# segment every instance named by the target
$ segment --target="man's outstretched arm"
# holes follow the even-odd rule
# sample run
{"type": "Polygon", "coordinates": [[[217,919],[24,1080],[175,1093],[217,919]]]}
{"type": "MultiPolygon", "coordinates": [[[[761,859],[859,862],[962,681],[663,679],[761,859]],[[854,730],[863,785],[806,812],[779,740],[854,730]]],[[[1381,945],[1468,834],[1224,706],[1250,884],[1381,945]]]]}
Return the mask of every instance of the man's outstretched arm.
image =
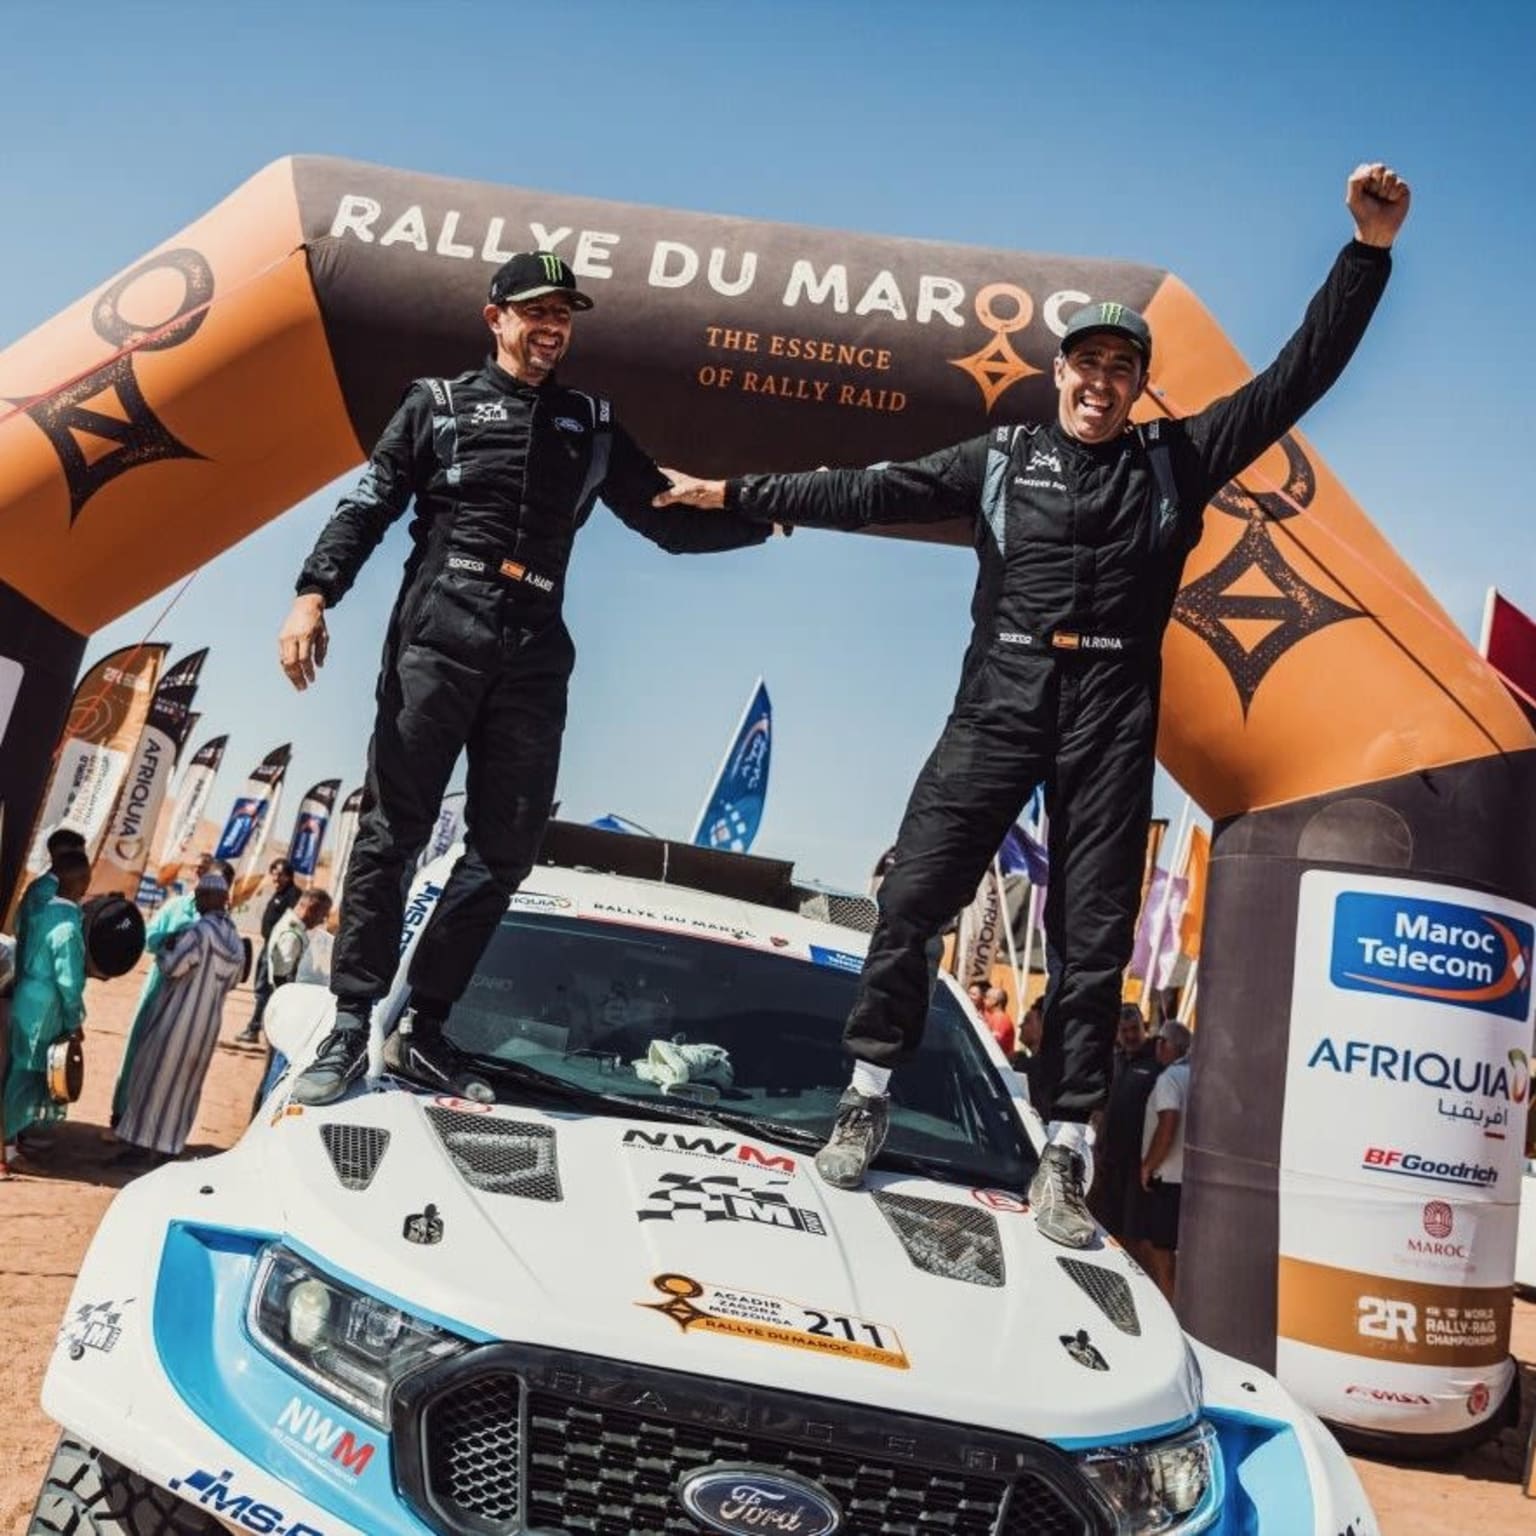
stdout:
{"type": "Polygon", "coordinates": [[[1355,169],[1347,182],[1346,203],[1355,222],[1355,239],[1341,251],[1326,281],[1310,303],[1301,325],[1270,366],[1241,388],[1183,422],[1184,431],[1199,460],[1203,479],[1201,503],[1285,434],[1333,385],[1357,348],[1385,287],[1391,264],[1390,249],[1406,217],[1410,201],[1409,187],[1385,164],[1364,164],[1355,169]]]}
{"type": "Polygon", "coordinates": [[[279,633],[279,661],[290,682],[301,691],[315,680],[316,671],[325,661],[329,642],[323,612],[340,601],[390,525],[407,507],[417,487],[419,465],[430,460],[432,427],[430,397],[424,386],[413,385],[382,434],[356,487],[340,500],[299,573],[294,602],[279,633]]]}
{"type": "Polygon", "coordinates": [[[772,528],[736,514],[705,518],[692,516],[685,508],[699,503],[668,501],[669,478],[634,442],[621,425],[613,428],[608,471],[598,494],[625,524],[672,554],[718,552],[760,544],[772,535],[772,528]]]}
{"type": "Polygon", "coordinates": [[[724,509],[764,523],[855,529],[883,523],[940,521],[952,518],[974,518],[979,505],[988,439],[982,436],[911,461],[883,464],[864,469],[821,470],[777,475],[755,475],[727,480],[703,480],[669,469],[673,487],[655,500],[657,506],[682,505],[702,509],[724,509]]]}

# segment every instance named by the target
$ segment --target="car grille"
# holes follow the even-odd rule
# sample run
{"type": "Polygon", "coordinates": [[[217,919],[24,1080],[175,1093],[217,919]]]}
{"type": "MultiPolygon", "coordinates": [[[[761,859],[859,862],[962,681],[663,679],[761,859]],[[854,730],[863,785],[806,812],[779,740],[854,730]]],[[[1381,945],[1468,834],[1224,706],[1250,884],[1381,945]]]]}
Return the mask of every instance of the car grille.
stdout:
{"type": "Polygon", "coordinates": [[[696,1536],[701,1528],[683,1510],[674,1489],[682,1475],[719,1463],[745,1463],[797,1473],[823,1486],[843,1508],[840,1536],[1096,1536],[1101,1529],[1078,1475],[1065,1458],[1042,1444],[963,1427],[520,1346],[490,1346],[417,1379],[395,1420],[402,1486],[414,1508],[434,1531],[494,1536],[528,1530],[616,1536],[696,1536]]]}
{"type": "Polygon", "coordinates": [[[520,1510],[521,1382],[514,1374],[484,1375],[432,1406],[426,1435],[429,1485],[457,1510],[483,1520],[500,1523],[516,1520],[520,1510]]]}

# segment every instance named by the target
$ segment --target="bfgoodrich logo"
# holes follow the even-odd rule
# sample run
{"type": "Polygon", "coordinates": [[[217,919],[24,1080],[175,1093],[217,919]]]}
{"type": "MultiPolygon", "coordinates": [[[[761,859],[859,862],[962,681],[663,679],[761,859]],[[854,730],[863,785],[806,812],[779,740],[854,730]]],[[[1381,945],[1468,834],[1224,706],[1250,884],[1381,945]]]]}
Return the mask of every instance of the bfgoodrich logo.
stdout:
{"type": "Polygon", "coordinates": [[[1336,899],[1330,976],[1335,987],[1462,1006],[1518,1020],[1527,1016],[1534,931],[1528,923],[1494,912],[1445,902],[1360,892],[1343,892],[1336,899]]]}

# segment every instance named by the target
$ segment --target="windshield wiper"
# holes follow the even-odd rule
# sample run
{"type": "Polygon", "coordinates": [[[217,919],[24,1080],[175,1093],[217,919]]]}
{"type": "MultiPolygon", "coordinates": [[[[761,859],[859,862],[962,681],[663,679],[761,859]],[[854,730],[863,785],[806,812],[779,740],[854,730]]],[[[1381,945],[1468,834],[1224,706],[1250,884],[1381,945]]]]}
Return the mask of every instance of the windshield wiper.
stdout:
{"type": "Polygon", "coordinates": [[[723,1129],[748,1131],[767,1140],[775,1140],[801,1150],[818,1151],[826,1142],[826,1133],[799,1126],[787,1125],[770,1117],[755,1116],[747,1113],[713,1107],[703,1108],[689,1107],[690,1118],[696,1118],[698,1122],[723,1129]]]}
{"type": "Polygon", "coordinates": [[[654,1119],[679,1121],[721,1129],[747,1131],[803,1150],[816,1151],[824,1144],[825,1135],[802,1127],[786,1126],[773,1119],[705,1106],[679,1098],[668,1097],[652,1098],[583,1086],[550,1075],[523,1063],[476,1053],[466,1053],[488,1078],[508,1081],[535,1094],[565,1103],[593,1107],[620,1107],[654,1119]]]}
{"type": "Polygon", "coordinates": [[[939,1183],[964,1185],[975,1188],[1009,1187],[1007,1182],[1000,1184],[996,1172],[978,1169],[973,1166],[924,1156],[919,1154],[883,1148],[875,1159],[874,1167],[912,1173],[939,1183]]]}
{"type": "Polygon", "coordinates": [[[565,1103],[590,1107],[611,1107],[616,1105],[652,1118],[693,1121],[701,1119],[692,1106],[592,1088],[555,1077],[522,1063],[476,1053],[465,1053],[487,1078],[511,1083],[535,1095],[565,1103]]]}

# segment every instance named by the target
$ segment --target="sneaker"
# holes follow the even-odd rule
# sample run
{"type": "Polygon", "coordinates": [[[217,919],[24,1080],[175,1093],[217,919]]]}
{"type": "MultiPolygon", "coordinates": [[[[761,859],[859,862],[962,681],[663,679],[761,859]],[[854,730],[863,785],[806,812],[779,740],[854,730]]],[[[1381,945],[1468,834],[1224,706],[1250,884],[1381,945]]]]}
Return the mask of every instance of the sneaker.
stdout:
{"type": "Polygon", "coordinates": [[[1098,1229],[1087,1206],[1083,1187],[1084,1163],[1081,1155],[1068,1146],[1052,1143],[1045,1148],[1028,1193],[1029,1203],[1035,1215],[1037,1228],[1049,1240],[1069,1248],[1083,1249],[1094,1245],[1098,1229]]]}
{"type": "Polygon", "coordinates": [[[314,1059],[294,1083],[291,1093],[292,1101],[301,1105],[315,1106],[329,1104],[340,1098],[354,1081],[362,1075],[367,1065],[368,1029],[361,1021],[338,1014],[336,1024],[322,1042],[314,1059]]]}
{"type": "Polygon", "coordinates": [[[476,1069],[473,1060],[446,1039],[443,1033],[443,1021],[409,1008],[383,1047],[385,1067],[394,1074],[459,1097],[482,1103],[494,1103],[494,1091],[476,1069]]]}
{"type": "Polygon", "coordinates": [[[836,1188],[852,1190],[862,1186],[866,1172],[885,1141],[889,1125],[889,1098],[884,1095],[865,1095],[850,1086],[840,1097],[832,1129],[826,1144],[815,1156],[815,1167],[824,1181],[836,1188]]]}
{"type": "Polygon", "coordinates": [[[234,1039],[234,1044],[259,1045],[261,1038],[259,1026],[251,1025],[238,1032],[234,1039]]]}

